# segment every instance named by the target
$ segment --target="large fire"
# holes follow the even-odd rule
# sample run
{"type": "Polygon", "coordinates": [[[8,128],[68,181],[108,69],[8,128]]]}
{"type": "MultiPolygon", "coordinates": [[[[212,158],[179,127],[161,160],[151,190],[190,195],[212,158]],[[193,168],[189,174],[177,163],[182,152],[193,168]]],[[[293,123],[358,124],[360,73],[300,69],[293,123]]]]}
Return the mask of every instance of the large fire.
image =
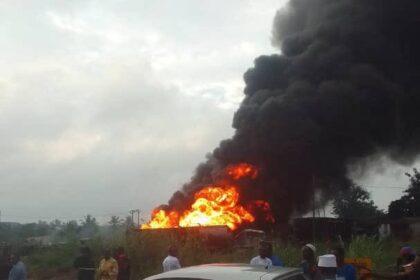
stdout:
{"type": "Polygon", "coordinates": [[[231,230],[235,229],[237,224],[240,224],[244,221],[254,222],[254,216],[238,204],[239,194],[235,187],[225,187],[227,188],[209,186],[201,190],[195,194],[195,201],[192,205],[190,210],[186,211],[180,219],[179,224],[180,227],[219,225],[227,225],[231,230]]]}
{"type": "MultiPolygon", "coordinates": [[[[221,184],[223,185],[208,186],[204,187],[194,195],[194,201],[189,209],[180,214],[175,211],[166,212],[164,209],[155,209],[152,213],[150,222],[141,225],[141,229],[162,228],[192,227],[199,226],[206,226],[225,225],[232,230],[236,229],[242,222],[255,222],[255,217],[250,210],[239,204],[239,200],[240,194],[237,186],[221,184]]],[[[224,172],[232,179],[238,180],[244,177],[255,179],[258,173],[257,169],[252,165],[245,163],[228,166],[224,172]]],[[[249,207],[252,211],[256,206],[266,212],[270,222],[274,222],[270,210],[270,206],[268,202],[261,200],[255,200],[249,207]]]]}

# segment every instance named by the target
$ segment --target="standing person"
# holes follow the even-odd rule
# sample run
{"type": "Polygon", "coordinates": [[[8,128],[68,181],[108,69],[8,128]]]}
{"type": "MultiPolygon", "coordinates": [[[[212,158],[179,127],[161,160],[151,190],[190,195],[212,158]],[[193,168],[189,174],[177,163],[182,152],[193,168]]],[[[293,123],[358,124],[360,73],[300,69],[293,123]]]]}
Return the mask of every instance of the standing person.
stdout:
{"type": "Polygon", "coordinates": [[[381,279],[387,279],[408,280],[419,280],[420,278],[420,254],[417,254],[414,261],[409,267],[406,271],[402,272],[395,273],[377,272],[372,272],[365,274],[363,279],[365,279],[365,277],[369,277],[381,279]]]}
{"type": "Polygon", "coordinates": [[[397,261],[397,272],[403,272],[407,270],[414,261],[416,257],[416,254],[413,249],[409,246],[405,246],[401,248],[400,252],[400,256],[397,261]]]}
{"type": "Polygon", "coordinates": [[[163,266],[163,271],[165,272],[181,268],[181,266],[179,261],[177,257],[178,253],[176,246],[172,245],[170,245],[168,249],[168,255],[164,260],[162,264],[163,266]]]}
{"type": "Polygon", "coordinates": [[[98,270],[100,280],[117,280],[118,272],[118,266],[117,261],[113,258],[111,257],[111,253],[109,249],[105,249],[107,250],[104,250],[104,254],[103,258],[100,262],[98,270]]]}
{"type": "Polygon", "coordinates": [[[347,280],[356,280],[356,270],[354,266],[349,264],[345,264],[344,260],[345,256],[345,251],[343,247],[341,246],[336,246],[333,250],[332,254],[333,253],[336,257],[337,263],[337,275],[338,279],[347,280]]]}
{"type": "Polygon", "coordinates": [[[325,255],[319,256],[318,265],[318,269],[316,273],[315,279],[318,280],[337,280],[337,263],[335,255],[329,254],[325,255]]]}
{"type": "Polygon", "coordinates": [[[91,250],[88,245],[87,245],[85,240],[80,240],[80,250],[86,250],[87,254],[91,256],[92,254],[91,250]]]}
{"type": "Polygon", "coordinates": [[[127,255],[126,256],[125,251],[123,247],[118,247],[115,253],[115,258],[118,264],[118,280],[128,280],[129,278],[130,273],[129,268],[130,270],[129,263],[129,259],[127,255]]]}
{"type": "Polygon", "coordinates": [[[75,259],[73,264],[74,268],[78,269],[78,280],[94,280],[95,274],[95,266],[93,261],[91,257],[89,248],[85,247],[81,247],[80,250],[80,255],[75,259]]]}
{"type": "Polygon", "coordinates": [[[259,255],[251,259],[250,263],[251,265],[255,265],[267,267],[273,266],[273,264],[270,258],[269,257],[269,247],[267,244],[267,242],[260,242],[258,252],[259,250],[259,255]]]}
{"type": "Polygon", "coordinates": [[[316,247],[313,245],[309,243],[302,247],[302,262],[300,263],[300,267],[301,267],[305,276],[309,279],[314,279],[317,271],[316,256],[316,247]]]}
{"type": "Polygon", "coordinates": [[[0,259],[0,280],[7,280],[9,275],[10,270],[12,266],[10,262],[10,257],[6,254],[4,254],[0,259]]]}
{"type": "Polygon", "coordinates": [[[272,265],[275,266],[284,266],[284,264],[280,257],[276,256],[278,255],[273,255],[273,247],[272,243],[268,242],[267,241],[268,251],[268,258],[272,261],[272,265]]]}
{"type": "Polygon", "coordinates": [[[9,273],[9,280],[26,280],[26,268],[24,264],[20,259],[20,256],[15,254],[12,254],[10,258],[10,259],[12,266],[12,267],[9,273]]]}

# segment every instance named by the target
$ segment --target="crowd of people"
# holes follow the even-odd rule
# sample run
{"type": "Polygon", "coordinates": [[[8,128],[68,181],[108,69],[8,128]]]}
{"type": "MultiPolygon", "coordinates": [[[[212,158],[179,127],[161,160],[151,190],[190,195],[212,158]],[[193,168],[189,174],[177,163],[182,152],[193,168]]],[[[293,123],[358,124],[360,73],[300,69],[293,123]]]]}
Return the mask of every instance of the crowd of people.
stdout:
{"type": "MultiPolygon", "coordinates": [[[[308,280],[356,280],[358,277],[354,266],[345,262],[345,249],[341,246],[337,246],[332,249],[330,253],[318,256],[316,247],[312,244],[305,244],[301,250],[301,258],[300,267],[308,280]]],[[[80,254],[74,261],[74,268],[78,270],[77,280],[92,280],[96,279],[105,280],[128,280],[130,273],[130,266],[129,259],[122,246],[112,252],[108,249],[104,250],[102,259],[100,261],[98,266],[96,266],[89,248],[83,245],[80,249],[80,254]]],[[[364,269],[364,273],[358,276],[362,280],[369,278],[384,279],[420,280],[420,254],[415,252],[411,247],[406,247],[401,248],[395,272],[391,273],[372,271],[365,267],[358,267],[364,269]]],[[[267,268],[285,265],[280,257],[273,254],[273,247],[271,242],[261,241],[258,247],[258,255],[254,257],[250,260],[250,265],[261,266],[267,268]]],[[[10,267],[8,275],[8,280],[26,280],[26,269],[24,264],[18,255],[10,255],[10,267]]],[[[162,270],[165,272],[181,268],[181,264],[178,258],[178,251],[176,246],[172,245],[168,247],[168,253],[162,263],[162,270]]]]}
{"type": "MultiPolygon", "coordinates": [[[[316,252],[316,247],[311,244],[307,244],[302,247],[302,260],[299,266],[302,268],[303,272],[308,279],[315,280],[333,279],[348,280],[356,280],[356,269],[351,265],[344,262],[345,253],[343,247],[337,247],[332,250],[331,254],[317,257],[316,252]],[[331,278],[332,274],[335,278],[331,278]]],[[[271,243],[262,241],[259,245],[259,255],[251,259],[250,264],[253,265],[257,265],[266,267],[275,266],[283,266],[283,263],[279,257],[274,255],[271,243]]]]}
{"type": "Polygon", "coordinates": [[[80,250],[80,255],[76,258],[74,262],[74,266],[78,271],[78,280],[94,280],[97,273],[98,279],[103,280],[129,280],[130,270],[129,259],[122,247],[117,248],[112,255],[111,249],[105,249],[103,253],[103,257],[100,261],[98,266],[96,269],[89,247],[83,246],[80,250]]]}
{"type": "MultiPolygon", "coordinates": [[[[345,262],[345,251],[342,245],[334,247],[330,254],[321,255],[317,257],[315,245],[307,244],[302,247],[302,259],[300,266],[307,279],[314,280],[357,280],[356,268],[352,265],[345,262]]],[[[390,273],[372,271],[365,267],[358,267],[364,271],[360,278],[363,279],[373,278],[382,279],[420,280],[420,255],[411,248],[407,246],[402,248],[398,259],[396,272],[390,273]]],[[[279,257],[274,256],[271,243],[265,242],[260,242],[259,249],[259,255],[251,259],[250,264],[268,267],[271,266],[283,266],[282,262],[279,257]]]]}
{"type": "MultiPolygon", "coordinates": [[[[343,246],[337,246],[333,248],[329,254],[317,256],[316,247],[312,244],[307,244],[301,248],[302,260],[299,266],[308,280],[354,280],[358,279],[356,268],[351,264],[345,263],[345,251],[343,246]]],[[[359,269],[363,269],[364,273],[360,277],[361,280],[370,278],[385,279],[420,280],[420,255],[415,253],[411,247],[403,247],[400,252],[400,257],[398,258],[396,272],[392,273],[388,273],[372,271],[365,267],[359,267],[359,269]]],[[[258,256],[253,257],[250,261],[250,265],[261,266],[267,268],[275,266],[283,266],[283,261],[277,256],[273,254],[273,247],[270,242],[260,241],[258,249],[258,256]]],[[[169,246],[168,255],[163,262],[163,271],[166,272],[172,270],[181,268],[179,260],[177,256],[177,251],[175,246],[169,246]]]]}

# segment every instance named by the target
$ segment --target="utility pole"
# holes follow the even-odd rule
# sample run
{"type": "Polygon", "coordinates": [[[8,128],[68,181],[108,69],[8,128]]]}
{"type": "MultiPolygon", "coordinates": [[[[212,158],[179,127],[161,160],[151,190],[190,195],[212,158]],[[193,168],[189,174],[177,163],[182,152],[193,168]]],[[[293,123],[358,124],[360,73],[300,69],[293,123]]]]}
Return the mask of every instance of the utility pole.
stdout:
{"type": "Polygon", "coordinates": [[[140,223],[140,209],[132,209],[134,210],[130,210],[131,217],[131,221],[134,227],[134,215],[136,212],[137,216],[137,227],[139,227],[140,223]]]}
{"type": "Polygon", "coordinates": [[[313,191],[312,202],[313,206],[312,213],[312,237],[314,244],[315,242],[315,232],[316,234],[315,225],[315,177],[316,176],[312,175],[312,187],[313,191]]]}

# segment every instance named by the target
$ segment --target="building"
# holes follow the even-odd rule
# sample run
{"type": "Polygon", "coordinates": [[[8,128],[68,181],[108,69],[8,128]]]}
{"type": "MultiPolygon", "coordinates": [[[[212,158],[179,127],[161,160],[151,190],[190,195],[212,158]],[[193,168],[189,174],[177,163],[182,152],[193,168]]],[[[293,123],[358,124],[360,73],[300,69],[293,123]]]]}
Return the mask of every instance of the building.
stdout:
{"type": "Polygon", "coordinates": [[[384,220],[380,226],[379,231],[381,236],[392,236],[403,241],[415,239],[420,239],[420,217],[414,217],[410,218],[402,218],[394,220],[384,220]]]}

